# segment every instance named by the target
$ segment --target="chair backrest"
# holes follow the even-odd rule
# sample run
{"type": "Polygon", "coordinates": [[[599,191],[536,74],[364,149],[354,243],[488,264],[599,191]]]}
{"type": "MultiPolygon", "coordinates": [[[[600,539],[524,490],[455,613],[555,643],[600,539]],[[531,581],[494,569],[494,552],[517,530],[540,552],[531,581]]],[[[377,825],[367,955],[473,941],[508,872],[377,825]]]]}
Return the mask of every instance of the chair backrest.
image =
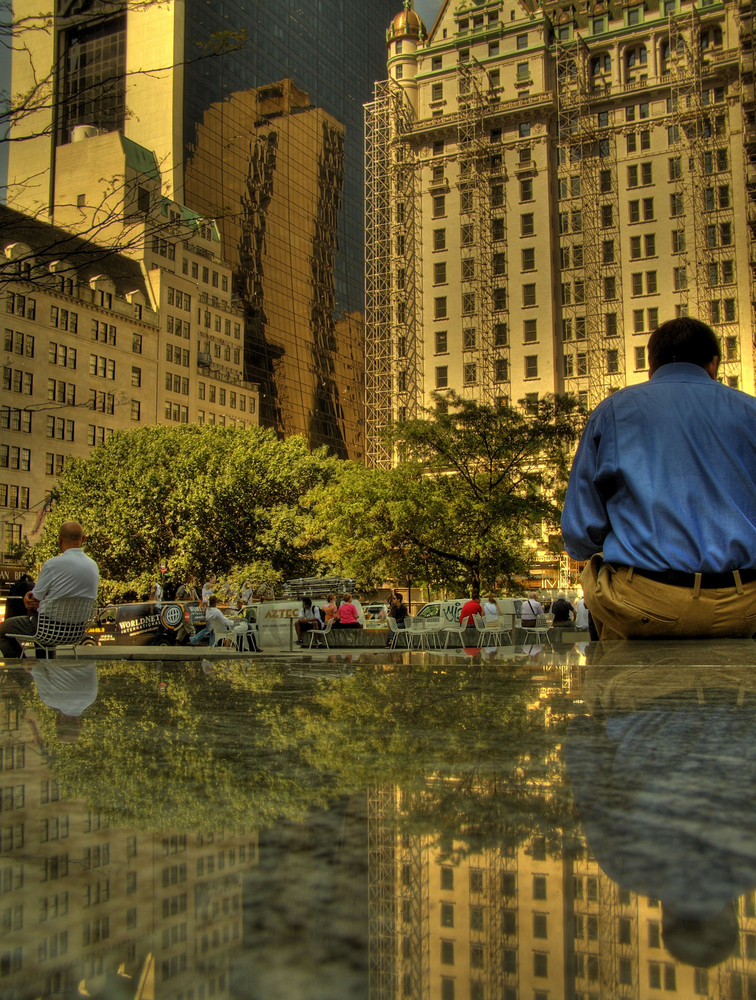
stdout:
{"type": "Polygon", "coordinates": [[[77,645],[81,640],[94,614],[97,602],[94,598],[55,598],[45,602],[45,610],[38,615],[36,634],[32,638],[38,643],[47,647],[66,645],[77,645]]]}
{"type": "Polygon", "coordinates": [[[390,633],[397,633],[397,624],[396,619],[392,617],[388,617],[387,619],[390,633]]]}
{"type": "Polygon", "coordinates": [[[549,627],[549,622],[546,614],[537,615],[534,628],[539,629],[544,629],[549,627]]]}
{"type": "Polygon", "coordinates": [[[485,631],[487,627],[487,621],[481,616],[477,614],[473,614],[473,621],[476,628],[480,631],[485,631]]]}

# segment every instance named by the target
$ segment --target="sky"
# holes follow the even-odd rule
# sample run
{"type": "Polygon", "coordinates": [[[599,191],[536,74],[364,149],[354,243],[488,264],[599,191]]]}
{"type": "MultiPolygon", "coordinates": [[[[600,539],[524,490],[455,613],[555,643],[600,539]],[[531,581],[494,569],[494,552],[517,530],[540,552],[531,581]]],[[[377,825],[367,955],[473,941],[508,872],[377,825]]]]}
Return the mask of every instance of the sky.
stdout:
{"type": "Polygon", "coordinates": [[[442,0],[415,0],[414,6],[416,11],[425,23],[427,28],[430,30],[440,9],[442,0]]]}

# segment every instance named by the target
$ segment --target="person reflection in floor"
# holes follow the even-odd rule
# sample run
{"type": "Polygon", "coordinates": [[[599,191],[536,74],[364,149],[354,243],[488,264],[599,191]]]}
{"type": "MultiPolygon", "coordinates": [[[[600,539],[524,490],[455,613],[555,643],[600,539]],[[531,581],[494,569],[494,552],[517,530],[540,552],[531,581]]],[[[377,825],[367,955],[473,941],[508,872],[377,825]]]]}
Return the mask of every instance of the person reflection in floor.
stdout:
{"type": "Polygon", "coordinates": [[[756,886],[756,852],[752,838],[756,817],[756,679],[752,666],[678,666],[675,672],[665,665],[590,667],[587,671],[584,698],[591,715],[573,719],[565,746],[566,763],[585,837],[602,870],[619,886],[661,901],[663,944],[678,961],[702,968],[720,964],[738,945],[737,898],[756,886]]]}
{"type": "Polygon", "coordinates": [[[42,702],[56,711],[56,733],[60,741],[71,743],[78,740],[83,724],[82,716],[85,710],[96,700],[98,691],[98,679],[95,665],[59,666],[51,662],[40,661],[31,669],[31,674],[42,702]]]}

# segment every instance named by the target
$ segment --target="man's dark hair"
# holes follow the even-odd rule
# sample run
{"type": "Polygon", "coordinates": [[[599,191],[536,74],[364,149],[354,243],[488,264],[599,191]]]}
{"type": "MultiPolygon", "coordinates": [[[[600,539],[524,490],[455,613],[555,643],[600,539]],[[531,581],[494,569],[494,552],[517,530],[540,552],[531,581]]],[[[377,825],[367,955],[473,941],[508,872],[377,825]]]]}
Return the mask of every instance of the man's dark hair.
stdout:
{"type": "Polygon", "coordinates": [[[689,317],[681,317],[664,323],[653,332],[648,342],[648,356],[649,366],[652,372],[666,364],[677,362],[685,362],[705,367],[716,357],[721,358],[721,349],[717,336],[709,326],[700,320],[689,317]]]}

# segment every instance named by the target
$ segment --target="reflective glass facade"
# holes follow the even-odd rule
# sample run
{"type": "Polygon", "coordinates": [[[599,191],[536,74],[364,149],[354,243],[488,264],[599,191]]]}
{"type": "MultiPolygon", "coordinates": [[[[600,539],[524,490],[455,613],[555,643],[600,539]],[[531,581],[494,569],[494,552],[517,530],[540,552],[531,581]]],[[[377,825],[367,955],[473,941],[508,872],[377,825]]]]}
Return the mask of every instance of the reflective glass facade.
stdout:
{"type": "Polygon", "coordinates": [[[185,146],[195,140],[195,126],[209,106],[228,97],[230,93],[288,78],[308,94],[312,106],[321,107],[345,126],[345,179],[343,205],[339,214],[336,271],[336,303],[339,314],[363,310],[364,210],[363,104],[372,98],[374,80],[385,77],[386,65],[385,33],[394,15],[402,8],[399,0],[371,0],[357,5],[353,0],[283,0],[273,3],[186,0],[186,51],[188,59],[216,32],[246,29],[250,38],[245,46],[218,59],[201,60],[186,67],[184,107],[185,146]]]}

